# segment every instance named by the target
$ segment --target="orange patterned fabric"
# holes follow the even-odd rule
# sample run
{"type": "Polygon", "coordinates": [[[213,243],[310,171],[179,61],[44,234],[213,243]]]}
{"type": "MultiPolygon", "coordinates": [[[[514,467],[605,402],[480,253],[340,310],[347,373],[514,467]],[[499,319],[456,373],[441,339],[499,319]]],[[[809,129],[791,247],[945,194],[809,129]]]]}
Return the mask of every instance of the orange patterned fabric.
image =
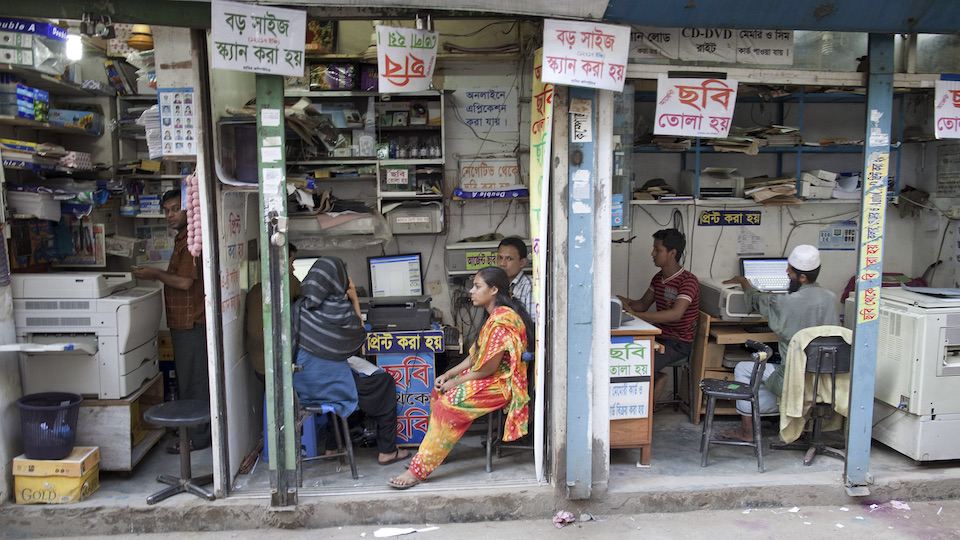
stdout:
{"type": "Polygon", "coordinates": [[[470,354],[474,359],[474,364],[460,375],[476,370],[503,352],[497,371],[489,378],[464,382],[441,396],[435,389],[431,395],[431,416],[427,431],[417,454],[411,462],[409,470],[422,481],[439,466],[474,420],[485,414],[506,407],[506,420],[503,441],[516,440],[527,433],[529,396],[527,390],[526,364],[522,360],[522,355],[526,348],[526,330],[521,318],[510,308],[502,306],[495,309],[484,325],[477,341],[471,349],[470,354]]]}

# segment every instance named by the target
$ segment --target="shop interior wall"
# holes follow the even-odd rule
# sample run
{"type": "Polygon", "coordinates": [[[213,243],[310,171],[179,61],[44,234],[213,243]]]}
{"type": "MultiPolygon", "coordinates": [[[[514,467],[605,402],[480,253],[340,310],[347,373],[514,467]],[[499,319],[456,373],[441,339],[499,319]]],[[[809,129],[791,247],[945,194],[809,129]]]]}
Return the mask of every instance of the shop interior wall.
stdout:
{"type": "MultiPolygon", "coordinates": [[[[701,279],[724,280],[739,273],[738,237],[741,226],[695,226],[696,219],[704,210],[725,209],[762,210],[761,225],[742,229],[761,237],[765,246],[764,256],[786,256],[795,245],[803,243],[818,245],[819,232],[837,221],[854,220],[859,226],[860,200],[849,201],[807,202],[800,205],[765,207],[759,205],[725,204],[718,200],[701,200],[693,204],[645,204],[631,206],[631,230],[615,232],[613,240],[635,237],[631,243],[613,243],[613,268],[627,268],[626,272],[613,272],[613,293],[638,298],[645,292],[656,270],[651,261],[652,235],[656,230],[675,226],[675,212],[681,216],[688,243],[684,266],[701,279]]],[[[932,286],[955,287],[959,278],[955,263],[956,223],[936,210],[920,210],[901,218],[897,204],[886,205],[886,221],[883,270],[918,277],[937,259],[945,261],[933,275],[932,286]]],[[[937,147],[950,142],[910,142],[901,146],[900,183],[927,191],[933,196],[927,204],[946,210],[959,203],[957,198],[936,197],[937,147]]],[[[864,104],[811,105],[807,103],[804,124],[804,140],[843,136],[862,140],[864,131],[864,104]]],[[[819,283],[840,296],[857,269],[856,251],[823,251],[819,283]]],[[[651,178],[662,178],[678,188],[680,159],[678,154],[634,154],[632,162],[638,187],[651,178]]],[[[735,167],[747,177],[776,174],[775,155],[703,154],[701,166],[735,167]]],[[[803,168],[850,172],[862,170],[864,160],[860,154],[806,154],[803,159],[803,168]]],[[[904,125],[918,128],[924,133],[932,133],[927,98],[908,99],[904,111],[904,125]]],[[[795,154],[784,154],[784,175],[790,175],[795,168],[795,154]]],[[[744,125],[760,125],[765,120],[755,109],[744,125]]],[[[895,170],[896,153],[891,153],[891,175],[895,170]]],[[[893,122],[894,138],[899,117],[895,110],[893,122]]],[[[693,155],[687,155],[687,168],[693,168],[693,155]]]]}

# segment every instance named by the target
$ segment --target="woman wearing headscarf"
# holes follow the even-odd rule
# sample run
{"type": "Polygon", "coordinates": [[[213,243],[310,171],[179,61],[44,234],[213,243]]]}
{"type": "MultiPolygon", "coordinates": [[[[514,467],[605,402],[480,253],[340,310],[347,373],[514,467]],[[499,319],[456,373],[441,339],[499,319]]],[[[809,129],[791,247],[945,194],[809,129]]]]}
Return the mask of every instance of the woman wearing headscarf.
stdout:
{"type": "Polygon", "coordinates": [[[499,409],[506,408],[506,419],[503,441],[514,441],[527,433],[528,404],[526,365],[521,358],[532,339],[532,324],[524,307],[510,296],[510,282],[505,271],[496,267],[488,267],[479,271],[474,278],[474,285],[470,292],[473,305],[484,308],[488,315],[477,340],[464,361],[437,377],[431,397],[431,412],[427,431],[417,453],[406,472],[388,481],[389,486],[399,489],[407,489],[425,480],[442,462],[475,419],[499,409]]]}
{"type": "Polygon", "coordinates": [[[348,359],[359,351],[364,343],[366,336],[354,283],[348,276],[343,261],[335,257],[320,257],[314,264],[301,284],[301,296],[292,309],[293,336],[295,341],[296,361],[303,369],[293,374],[293,386],[302,404],[309,405],[331,404],[338,415],[346,417],[359,408],[374,418],[377,424],[378,462],[384,465],[406,458],[410,453],[396,447],[396,388],[392,376],[380,370],[370,376],[360,376],[351,370],[348,359]]]}

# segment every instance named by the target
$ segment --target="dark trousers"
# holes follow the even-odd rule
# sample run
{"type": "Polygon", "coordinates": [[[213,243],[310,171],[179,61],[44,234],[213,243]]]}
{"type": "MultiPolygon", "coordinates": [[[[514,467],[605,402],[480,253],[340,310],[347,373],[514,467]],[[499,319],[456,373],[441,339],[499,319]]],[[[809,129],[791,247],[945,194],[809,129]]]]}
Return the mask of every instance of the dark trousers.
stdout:
{"type": "MultiPolygon", "coordinates": [[[[359,409],[373,419],[377,426],[376,437],[378,452],[385,454],[391,454],[397,451],[396,441],[397,427],[397,393],[394,378],[388,373],[381,371],[365,377],[358,375],[354,370],[353,375],[357,387],[359,402],[359,409]]],[[[336,446],[334,437],[327,434],[325,446],[326,450],[333,450],[336,446]]]]}
{"type": "Polygon", "coordinates": [[[665,350],[663,354],[655,353],[653,374],[661,372],[667,366],[679,360],[690,356],[692,349],[692,342],[686,342],[671,338],[659,338],[656,340],[663,345],[665,350]]]}
{"type": "MultiPolygon", "coordinates": [[[[184,330],[170,329],[173,348],[179,398],[203,401],[209,409],[209,383],[205,325],[197,322],[192,329],[184,330]]],[[[205,448],[211,445],[210,423],[201,426],[188,429],[188,435],[190,440],[196,448],[205,448]]]]}

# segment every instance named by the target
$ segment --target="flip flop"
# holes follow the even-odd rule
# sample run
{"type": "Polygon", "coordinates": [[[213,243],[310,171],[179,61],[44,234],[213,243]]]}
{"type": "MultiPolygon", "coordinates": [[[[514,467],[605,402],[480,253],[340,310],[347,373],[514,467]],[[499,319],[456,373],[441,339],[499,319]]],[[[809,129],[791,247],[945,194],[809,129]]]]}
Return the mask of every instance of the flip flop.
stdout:
{"type": "Polygon", "coordinates": [[[395,452],[395,457],[389,460],[382,462],[378,461],[379,465],[384,466],[392,464],[406,459],[410,457],[410,454],[402,457],[399,456],[399,449],[395,452]]]}
{"type": "Polygon", "coordinates": [[[387,483],[390,487],[400,490],[405,490],[415,486],[421,483],[421,481],[417,480],[407,484],[402,484],[394,482],[394,479],[390,479],[387,483]]]}
{"type": "Polygon", "coordinates": [[[742,442],[740,443],[748,442],[739,438],[729,437],[724,436],[719,433],[714,433],[714,439],[718,441],[729,442],[742,442]]]}

